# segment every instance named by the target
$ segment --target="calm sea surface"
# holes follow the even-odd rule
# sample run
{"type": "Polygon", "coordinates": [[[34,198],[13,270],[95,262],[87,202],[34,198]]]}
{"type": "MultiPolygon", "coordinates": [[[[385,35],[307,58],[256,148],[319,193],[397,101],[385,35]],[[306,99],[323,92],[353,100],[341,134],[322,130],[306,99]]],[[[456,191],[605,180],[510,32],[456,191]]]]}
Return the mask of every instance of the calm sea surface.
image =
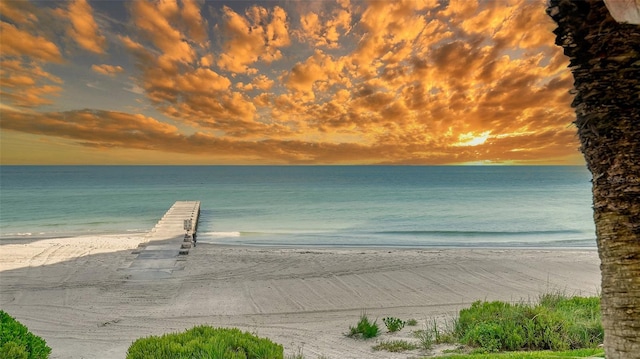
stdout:
{"type": "Polygon", "coordinates": [[[176,200],[201,200],[202,214],[199,229],[199,242],[231,244],[350,246],[559,247],[596,247],[591,207],[590,175],[584,167],[479,167],[308,166],[1,166],[0,171],[0,239],[53,237],[70,235],[149,231],[176,200]]]}

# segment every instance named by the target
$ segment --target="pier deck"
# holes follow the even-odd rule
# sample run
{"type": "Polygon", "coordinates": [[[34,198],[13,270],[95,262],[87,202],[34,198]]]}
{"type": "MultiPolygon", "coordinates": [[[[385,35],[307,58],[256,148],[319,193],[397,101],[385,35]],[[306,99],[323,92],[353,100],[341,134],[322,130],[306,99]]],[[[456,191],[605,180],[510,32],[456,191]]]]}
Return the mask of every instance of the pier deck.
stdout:
{"type": "Polygon", "coordinates": [[[182,262],[191,248],[193,236],[196,232],[200,210],[200,201],[177,201],[166,213],[155,226],[146,236],[138,251],[134,252],[137,256],[127,269],[129,272],[128,279],[148,279],[169,277],[173,271],[185,268],[182,262]],[[185,230],[185,220],[191,220],[191,230],[185,230]]]}

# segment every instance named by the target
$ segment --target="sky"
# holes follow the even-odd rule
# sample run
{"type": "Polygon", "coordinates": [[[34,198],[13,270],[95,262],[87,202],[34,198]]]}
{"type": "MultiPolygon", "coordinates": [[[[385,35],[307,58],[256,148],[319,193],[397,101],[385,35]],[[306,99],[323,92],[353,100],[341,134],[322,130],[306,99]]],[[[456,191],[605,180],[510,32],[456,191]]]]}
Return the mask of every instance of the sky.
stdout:
{"type": "Polygon", "coordinates": [[[89,1],[85,0],[52,1],[0,0],[1,35],[0,42],[0,164],[258,164],[557,165],[580,165],[584,162],[579,152],[570,93],[573,80],[561,48],[554,45],[554,23],[545,13],[545,0],[385,0],[363,1],[348,0],[220,1],[182,0],[89,1]]]}

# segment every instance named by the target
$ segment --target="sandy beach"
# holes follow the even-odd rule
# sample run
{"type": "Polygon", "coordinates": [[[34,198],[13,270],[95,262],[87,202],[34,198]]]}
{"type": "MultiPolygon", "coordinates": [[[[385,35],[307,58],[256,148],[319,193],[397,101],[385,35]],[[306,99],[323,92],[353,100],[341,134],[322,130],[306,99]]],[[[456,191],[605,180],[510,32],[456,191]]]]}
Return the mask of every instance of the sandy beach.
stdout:
{"type": "Polygon", "coordinates": [[[287,248],[225,247],[201,243],[187,255],[176,259],[174,269],[161,275],[144,275],[144,270],[136,267],[139,244],[144,241],[144,235],[133,234],[32,240],[27,239],[4,241],[0,246],[0,307],[46,340],[53,349],[52,358],[124,358],[129,345],[139,337],[179,331],[201,324],[239,328],[250,331],[284,345],[286,355],[302,352],[306,358],[414,358],[427,353],[418,351],[403,353],[376,352],[371,349],[376,341],[393,337],[409,338],[412,330],[419,329],[426,321],[451,319],[462,308],[477,300],[504,300],[517,302],[536,299],[542,293],[559,289],[569,294],[592,295],[598,292],[600,283],[599,262],[596,250],[568,249],[474,249],[287,248]],[[366,341],[344,337],[350,325],[354,325],[363,311],[383,325],[381,319],[386,316],[418,319],[418,327],[407,327],[397,335],[383,334],[380,338],[366,341]]]}

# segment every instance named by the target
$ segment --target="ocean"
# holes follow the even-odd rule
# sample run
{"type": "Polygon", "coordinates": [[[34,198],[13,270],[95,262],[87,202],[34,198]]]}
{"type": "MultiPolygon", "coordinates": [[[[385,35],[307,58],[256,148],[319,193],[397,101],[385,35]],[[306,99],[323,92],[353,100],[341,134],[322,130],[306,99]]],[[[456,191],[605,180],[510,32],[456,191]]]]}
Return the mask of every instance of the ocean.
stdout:
{"type": "Polygon", "coordinates": [[[149,231],[176,200],[201,200],[201,215],[197,242],[237,245],[292,246],[468,247],[595,247],[595,231],[592,217],[590,173],[582,166],[0,166],[0,240],[11,238],[46,238],[93,234],[137,233],[149,231]]]}

